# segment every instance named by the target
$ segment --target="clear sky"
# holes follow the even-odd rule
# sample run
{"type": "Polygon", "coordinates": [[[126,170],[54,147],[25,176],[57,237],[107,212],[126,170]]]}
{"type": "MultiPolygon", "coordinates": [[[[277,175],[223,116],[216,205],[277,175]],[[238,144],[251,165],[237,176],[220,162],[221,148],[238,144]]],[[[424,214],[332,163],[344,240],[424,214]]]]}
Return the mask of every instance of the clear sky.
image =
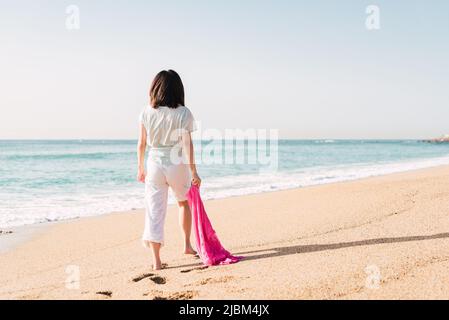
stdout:
{"type": "Polygon", "coordinates": [[[0,138],[62,138],[136,138],[138,114],[147,101],[149,83],[159,70],[172,68],[182,76],[186,91],[186,104],[205,128],[278,128],[282,138],[424,138],[449,133],[449,0],[421,1],[404,0],[386,1],[286,1],[243,0],[235,1],[157,1],[117,0],[111,1],[89,0],[0,0],[0,138]],[[367,6],[372,4],[380,7],[380,30],[368,30],[365,25],[367,6]],[[67,30],[67,5],[76,5],[80,11],[80,30],[67,30]]]}

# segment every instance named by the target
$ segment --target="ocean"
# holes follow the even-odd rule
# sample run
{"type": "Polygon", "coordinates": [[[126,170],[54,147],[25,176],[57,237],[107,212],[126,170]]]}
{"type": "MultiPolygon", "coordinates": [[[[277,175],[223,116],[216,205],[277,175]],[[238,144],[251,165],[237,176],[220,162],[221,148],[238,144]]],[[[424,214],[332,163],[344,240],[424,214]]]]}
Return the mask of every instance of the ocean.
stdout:
{"type": "MultiPolygon", "coordinates": [[[[0,228],[4,228],[62,220],[139,208],[143,208],[144,185],[136,181],[136,140],[112,140],[28,141],[8,140],[0,142],[0,228]]],[[[203,180],[202,193],[205,199],[219,198],[272,191],[355,179],[440,165],[449,164],[449,144],[433,144],[410,140],[279,140],[278,145],[277,169],[264,170],[263,165],[246,163],[234,164],[200,163],[198,170],[203,180]]],[[[201,159],[199,144],[203,152],[213,142],[195,141],[198,151],[197,158],[201,159]]],[[[235,151],[239,146],[224,146],[224,153],[230,148],[235,151]]],[[[248,150],[247,157],[254,151],[248,150]]]]}

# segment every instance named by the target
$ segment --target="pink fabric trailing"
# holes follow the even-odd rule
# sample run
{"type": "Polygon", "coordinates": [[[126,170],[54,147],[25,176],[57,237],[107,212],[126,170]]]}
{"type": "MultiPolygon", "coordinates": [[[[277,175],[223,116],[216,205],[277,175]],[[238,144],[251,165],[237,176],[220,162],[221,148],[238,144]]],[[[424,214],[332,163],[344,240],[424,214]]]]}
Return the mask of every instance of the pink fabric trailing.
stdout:
{"type": "Polygon", "coordinates": [[[209,266],[236,263],[244,257],[232,256],[221,244],[210,222],[201,199],[199,189],[197,186],[192,185],[187,194],[187,198],[191,209],[197,250],[201,259],[204,264],[209,266]]]}

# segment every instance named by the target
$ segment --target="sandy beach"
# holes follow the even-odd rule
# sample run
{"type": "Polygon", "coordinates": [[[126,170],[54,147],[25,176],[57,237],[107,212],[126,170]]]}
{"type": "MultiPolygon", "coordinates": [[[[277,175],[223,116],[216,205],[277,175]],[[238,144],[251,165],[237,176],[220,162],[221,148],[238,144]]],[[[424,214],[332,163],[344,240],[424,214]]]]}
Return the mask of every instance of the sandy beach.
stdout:
{"type": "MultiPolygon", "coordinates": [[[[140,238],[143,226],[143,210],[98,216],[53,224],[0,256],[0,298],[5,299],[449,299],[449,166],[445,166],[354,181],[291,190],[206,201],[206,207],[212,222],[224,246],[235,254],[246,256],[242,262],[233,265],[203,268],[197,258],[182,256],[181,251],[181,238],[177,221],[177,208],[170,206],[166,226],[166,244],[161,255],[168,268],[157,272],[151,271],[149,252],[141,245],[140,238]],[[74,280],[79,270],[79,289],[74,280]]],[[[0,234],[1,242],[13,235],[0,234]]]]}

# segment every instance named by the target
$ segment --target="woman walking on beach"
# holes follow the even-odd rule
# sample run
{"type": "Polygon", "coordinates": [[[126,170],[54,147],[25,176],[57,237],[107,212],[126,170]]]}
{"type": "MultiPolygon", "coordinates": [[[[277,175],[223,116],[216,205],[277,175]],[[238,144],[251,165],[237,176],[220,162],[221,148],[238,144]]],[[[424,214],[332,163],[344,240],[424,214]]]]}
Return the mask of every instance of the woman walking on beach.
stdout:
{"type": "Polygon", "coordinates": [[[184,89],[182,81],[178,74],[172,70],[159,72],[152,83],[150,90],[150,105],[144,108],[140,116],[140,132],[137,150],[138,160],[138,168],[137,179],[145,184],[145,202],[146,208],[144,233],[142,238],[146,246],[152,248],[153,260],[153,269],[158,270],[162,268],[160,256],[160,249],[164,241],[164,225],[167,208],[168,188],[171,188],[179,206],[179,221],[182,229],[184,240],[184,254],[196,254],[191,244],[190,239],[192,221],[190,208],[186,196],[192,184],[200,186],[201,180],[198,175],[194,161],[194,152],[190,133],[195,130],[194,118],[191,112],[184,104],[184,89]],[[146,170],[145,169],[145,152],[148,144],[149,148],[146,170]]]}

